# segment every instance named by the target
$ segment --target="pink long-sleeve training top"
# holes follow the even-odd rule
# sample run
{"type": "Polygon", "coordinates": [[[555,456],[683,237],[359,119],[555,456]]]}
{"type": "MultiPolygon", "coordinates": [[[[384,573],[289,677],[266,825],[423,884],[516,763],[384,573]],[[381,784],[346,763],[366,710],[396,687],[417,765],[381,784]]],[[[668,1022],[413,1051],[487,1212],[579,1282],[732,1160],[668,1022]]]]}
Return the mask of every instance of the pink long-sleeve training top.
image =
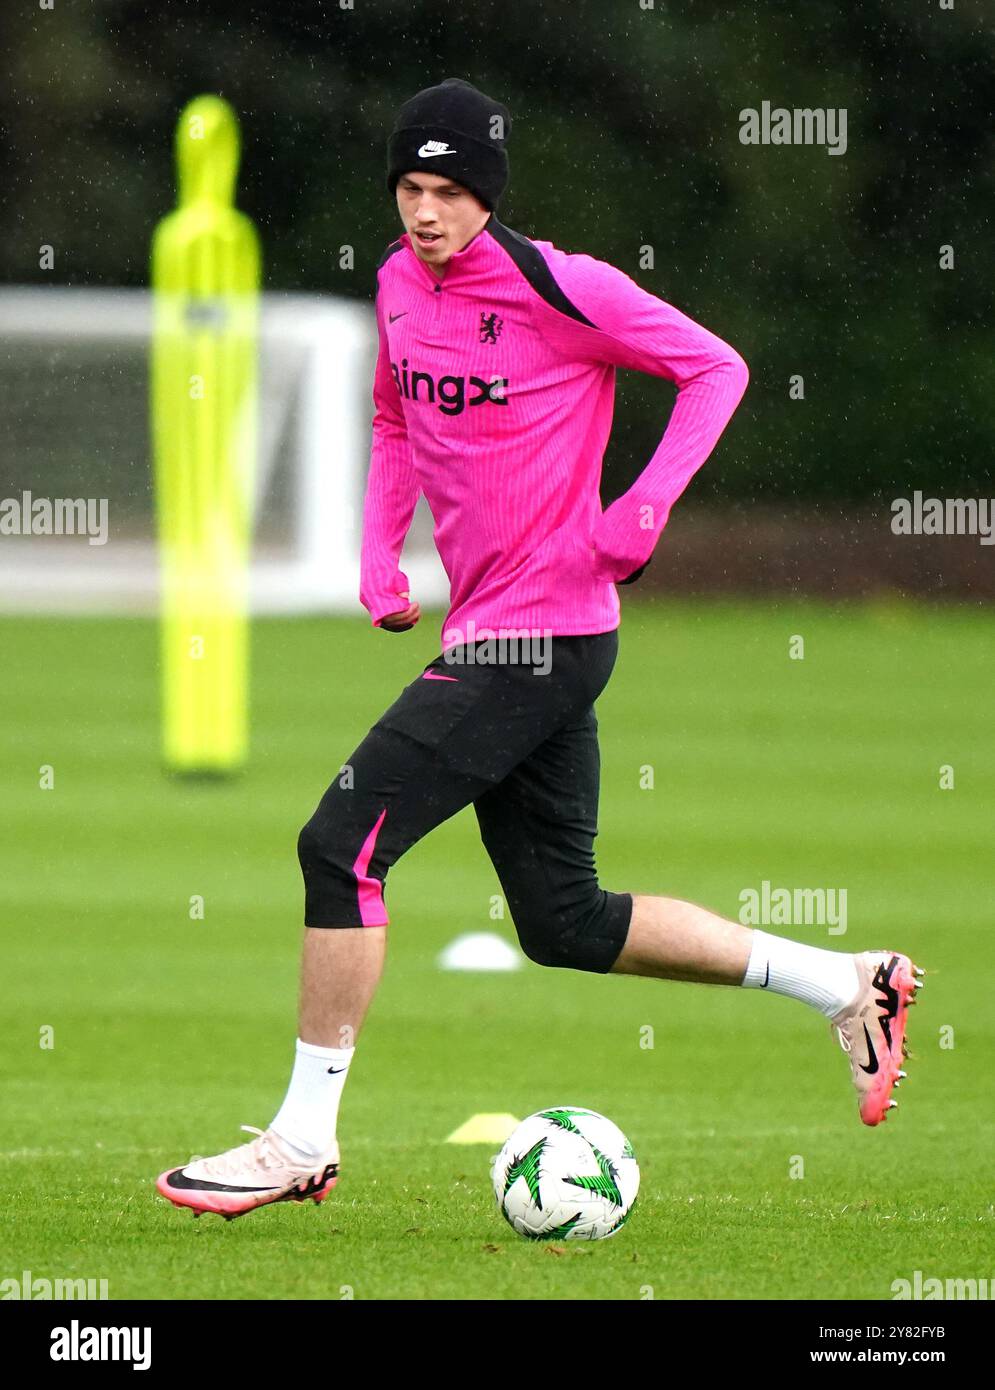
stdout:
{"type": "Polygon", "coordinates": [[[376,303],[379,349],[374,385],[373,444],[364,506],[360,596],[374,623],[407,607],[408,577],[397,567],[418,497],[423,491],[434,519],[434,541],[450,581],[451,605],[442,628],[442,649],[502,631],[552,635],[596,634],[617,628],[621,611],[615,586],[648,561],[675,501],[712,450],[745,390],[749,374],[743,359],[728,344],[606,262],[525,238],[492,216],[479,233],[449,260],[441,280],[419,259],[406,233],[389,246],[378,268],[376,303]],[[616,367],[639,370],[676,382],[678,394],[661,442],[632,487],[602,512],[599,491],[603,455],[611,429],[616,367]]]}

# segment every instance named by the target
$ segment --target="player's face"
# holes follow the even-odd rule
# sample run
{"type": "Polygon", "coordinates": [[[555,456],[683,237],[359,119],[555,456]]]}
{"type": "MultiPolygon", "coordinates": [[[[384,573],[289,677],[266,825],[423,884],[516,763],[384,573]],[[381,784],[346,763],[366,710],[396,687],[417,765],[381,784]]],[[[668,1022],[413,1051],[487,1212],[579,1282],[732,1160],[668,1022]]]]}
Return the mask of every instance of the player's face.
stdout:
{"type": "Polygon", "coordinates": [[[416,171],[402,176],[395,187],[399,212],[416,254],[434,271],[440,275],[450,257],[469,243],[489,218],[490,212],[467,188],[443,176],[416,171]]]}

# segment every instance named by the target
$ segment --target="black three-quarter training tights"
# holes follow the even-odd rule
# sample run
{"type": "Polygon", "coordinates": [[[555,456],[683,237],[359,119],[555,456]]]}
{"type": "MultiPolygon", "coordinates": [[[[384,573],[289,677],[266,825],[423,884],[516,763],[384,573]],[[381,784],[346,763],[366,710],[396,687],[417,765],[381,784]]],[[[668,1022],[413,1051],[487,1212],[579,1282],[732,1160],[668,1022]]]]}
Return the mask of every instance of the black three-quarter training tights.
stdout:
{"type": "Polygon", "coordinates": [[[632,895],[600,889],[594,861],[600,778],[600,759],[594,703],[608,682],[618,653],[618,632],[600,634],[546,638],[542,661],[525,642],[521,660],[490,662],[473,659],[486,650],[485,642],[469,644],[435,658],[404,690],[355,750],[299,835],[298,852],[305,883],[305,922],[308,927],[331,928],[384,925],[388,922],[384,893],[388,870],[417,840],[472,802],[485,848],[492,859],[525,954],[538,963],[606,973],[623,947],[631,918],[632,895]]]}

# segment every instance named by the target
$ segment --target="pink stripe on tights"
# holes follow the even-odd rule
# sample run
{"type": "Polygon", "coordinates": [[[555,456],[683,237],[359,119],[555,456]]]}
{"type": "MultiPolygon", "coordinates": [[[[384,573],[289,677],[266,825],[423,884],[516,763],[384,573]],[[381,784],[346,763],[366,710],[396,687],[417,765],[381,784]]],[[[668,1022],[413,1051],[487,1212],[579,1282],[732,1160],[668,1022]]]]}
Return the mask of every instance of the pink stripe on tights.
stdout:
{"type": "Polygon", "coordinates": [[[352,867],[358,883],[358,903],[363,926],[387,925],[389,920],[382,897],[382,886],[379,880],[367,876],[366,871],[375,848],[377,836],[386,815],[385,807],[368,834],[352,867]]]}

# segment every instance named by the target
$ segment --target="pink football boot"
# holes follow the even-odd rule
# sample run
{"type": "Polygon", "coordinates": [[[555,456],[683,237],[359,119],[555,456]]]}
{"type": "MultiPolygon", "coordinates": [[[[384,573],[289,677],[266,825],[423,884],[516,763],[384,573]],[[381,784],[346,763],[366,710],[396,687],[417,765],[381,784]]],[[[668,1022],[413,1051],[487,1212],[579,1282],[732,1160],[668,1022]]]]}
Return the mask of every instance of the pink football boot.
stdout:
{"type": "Polygon", "coordinates": [[[888,1111],[898,1107],[891,1093],[907,1075],[900,1066],[907,1053],[905,1038],[907,1009],[915,1003],[923,973],[907,956],[887,951],[856,953],[854,959],[860,983],[855,1000],[831,1019],[831,1026],[849,1057],[853,1082],[857,1092],[860,1117],[866,1125],[875,1126],[887,1117],[888,1111]]]}
{"type": "Polygon", "coordinates": [[[337,1143],[321,1157],[302,1165],[274,1133],[243,1125],[242,1129],[257,1136],[254,1140],[212,1157],[191,1160],[187,1165],[164,1172],[157,1180],[157,1191],[178,1207],[190,1207],[196,1217],[205,1212],[217,1213],[229,1220],[265,1205],[289,1201],[300,1203],[310,1200],[320,1204],[338,1181],[340,1155],[337,1143]]]}

